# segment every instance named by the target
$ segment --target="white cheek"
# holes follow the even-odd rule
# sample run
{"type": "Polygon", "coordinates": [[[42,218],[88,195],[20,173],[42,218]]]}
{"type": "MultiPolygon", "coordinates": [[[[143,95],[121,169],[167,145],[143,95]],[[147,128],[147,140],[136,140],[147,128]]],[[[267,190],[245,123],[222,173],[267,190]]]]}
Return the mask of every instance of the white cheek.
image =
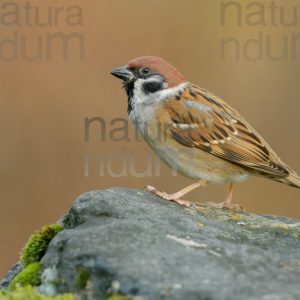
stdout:
{"type": "Polygon", "coordinates": [[[170,97],[175,96],[178,92],[183,90],[187,85],[188,83],[186,82],[181,84],[176,87],[168,88],[167,84],[165,82],[164,87],[164,89],[156,92],[154,93],[145,94],[143,88],[143,84],[144,84],[146,80],[144,79],[139,79],[135,81],[134,86],[134,95],[131,100],[133,107],[134,108],[140,105],[145,106],[150,106],[156,104],[169,98],[170,97]]]}
{"type": "Polygon", "coordinates": [[[134,86],[134,96],[132,100],[133,104],[140,104],[146,102],[147,94],[146,96],[143,90],[143,85],[146,80],[144,79],[139,79],[135,81],[134,86]]]}

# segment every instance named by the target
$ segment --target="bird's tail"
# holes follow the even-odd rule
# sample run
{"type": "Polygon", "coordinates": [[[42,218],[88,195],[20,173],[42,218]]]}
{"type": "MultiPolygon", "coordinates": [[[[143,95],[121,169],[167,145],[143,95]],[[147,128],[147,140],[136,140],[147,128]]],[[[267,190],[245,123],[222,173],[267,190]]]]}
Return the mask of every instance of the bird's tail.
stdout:
{"type": "Polygon", "coordinates": [[[285,178],[275,179],[278,181],[291,186],[293,187],[300,188],[300,177],[296,174],[291,174],[287,177],[285,178]]]}

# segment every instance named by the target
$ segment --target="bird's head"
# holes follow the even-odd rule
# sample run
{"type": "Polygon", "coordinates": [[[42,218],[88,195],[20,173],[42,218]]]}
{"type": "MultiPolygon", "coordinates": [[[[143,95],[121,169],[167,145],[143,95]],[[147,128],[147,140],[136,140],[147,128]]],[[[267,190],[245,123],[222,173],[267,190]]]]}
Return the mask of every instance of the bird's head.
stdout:
{"type": "Polygon", "coordinates": [[[153,56],[143,56],[130,61],[124,66],[112,70],[111,74],[118,78],[122,79],[124,83],[124,87],[127,93],[129,100],[135,98],[140,102],[145,102],[151,99],[154,99],[153,95],[159,95],[163,91],[175,88],[187,80],[170,64],[161,58],[153,56]]]}

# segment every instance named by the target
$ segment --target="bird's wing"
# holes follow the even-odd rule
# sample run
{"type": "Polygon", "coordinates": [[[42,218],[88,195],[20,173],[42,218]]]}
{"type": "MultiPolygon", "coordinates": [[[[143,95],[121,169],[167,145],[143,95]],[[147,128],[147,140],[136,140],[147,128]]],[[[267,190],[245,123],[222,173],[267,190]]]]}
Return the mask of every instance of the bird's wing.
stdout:
{"type": "Polygon", "coordinates": [[[239,113],[219,98],[203,89],[191,84],[181,93],[180,98],[178,97],[165,103],[171,122],[170,129],[172,137],[180,143],[190,147],[195,147],[210,153],[221,158],[241,166],[256,170],[257,172],[274,177],[285,177],[294,172],[284,164],[271,148],[255,130],[241,117],[239,113]]]}

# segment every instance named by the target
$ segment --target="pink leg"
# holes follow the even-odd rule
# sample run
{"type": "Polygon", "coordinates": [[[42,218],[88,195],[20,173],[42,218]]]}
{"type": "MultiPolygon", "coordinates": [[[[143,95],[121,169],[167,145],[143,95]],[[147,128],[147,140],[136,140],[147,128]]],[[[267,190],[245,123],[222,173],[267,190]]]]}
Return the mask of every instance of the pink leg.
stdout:
{"type": "Polygon", "coordinates": [[[180,199],[180,198],[194,189],[201,186],[205,186],[209,183],[207,181],[201,180],[188,186],[179,191],[172,194],[168,194],[165,192],[160,191],[158,190],[154,187],[150,186],[146,186],[145,190],[146,190],[164,199],[171,201],[173,201],[179,204],[189,207],[191,206],[191,203],[188,201],[180,199]]]}
{"type": "Polygon", "coordinates": [[[218,203],[214,203],[212,202],[208,203],[208,205],[216,208],[226,208],[238,211],[245,211],[245,210],[241,205],[237,204],[234,204],[230,201],[232,201],[233,191],[233,183],[231,182],[228,187],[228,192],[224,202],[218,203]]]}

